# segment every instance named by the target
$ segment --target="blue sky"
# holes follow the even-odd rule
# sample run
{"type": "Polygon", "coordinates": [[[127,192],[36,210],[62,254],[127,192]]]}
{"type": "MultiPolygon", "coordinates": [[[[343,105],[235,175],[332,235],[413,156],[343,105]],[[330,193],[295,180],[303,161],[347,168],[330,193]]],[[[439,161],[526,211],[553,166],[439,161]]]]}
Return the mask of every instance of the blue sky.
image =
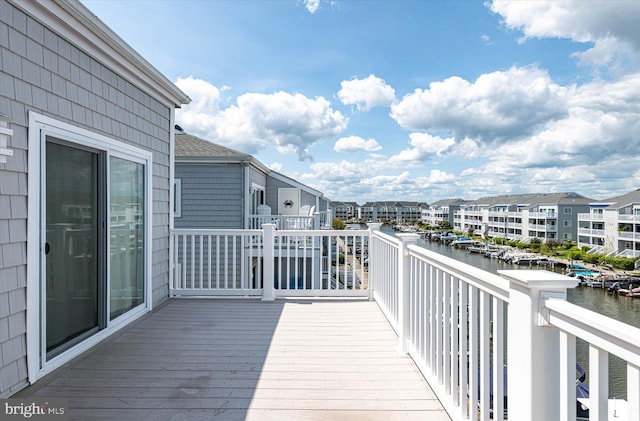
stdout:
{"type": "Polygon", "coordinates": [[[146,59],[191,97],[192,103],[177,111],[176,120],[187,132],[255,156],[266,165],[324,192],[330,199],[363,203],[369,200],[411,200],[431,202],[449,198],[474,199],[489,195],[574,191],[594,199],[603,199],[640,188],[640,29],[640,1],[502,1],[368,0],[152,1],[83,0],[84,4],[146,59]]]}

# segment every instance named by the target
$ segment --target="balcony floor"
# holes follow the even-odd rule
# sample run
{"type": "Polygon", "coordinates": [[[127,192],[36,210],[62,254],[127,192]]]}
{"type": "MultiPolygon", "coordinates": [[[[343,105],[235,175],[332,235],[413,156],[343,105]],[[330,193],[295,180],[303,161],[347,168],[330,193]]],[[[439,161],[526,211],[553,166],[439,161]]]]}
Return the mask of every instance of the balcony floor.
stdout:
{"type": "Polygon", "coordinates": [[[209,420],[411,420],[434,421],[450,419],[411,359],[397,353],[397,337],[374,302],[362,300],[279,300],[269,303],[255,300],[183,298],[170,300],[134,324],[22,392],[18,396],[62,397],[68,399],[70,419],[186,419],[209,420]]]}

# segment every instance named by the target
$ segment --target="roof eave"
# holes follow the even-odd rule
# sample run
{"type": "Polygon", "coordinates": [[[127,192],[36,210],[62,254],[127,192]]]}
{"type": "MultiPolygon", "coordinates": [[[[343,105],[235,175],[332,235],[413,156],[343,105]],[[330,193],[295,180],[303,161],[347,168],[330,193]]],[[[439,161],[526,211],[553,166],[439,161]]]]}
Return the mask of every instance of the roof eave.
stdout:
{"type": "Polygon", "coordinates": [[[138,53],[78,0],[34,0],[26,2],[17,0],[7,0],[44,24],[52,30],[72,42],[78,47],[116,72],[135,85],[156,97],[161,97],[164,103],[178,108],[182,105],[190,103],[191,99],[182,91],[138,53]]]}

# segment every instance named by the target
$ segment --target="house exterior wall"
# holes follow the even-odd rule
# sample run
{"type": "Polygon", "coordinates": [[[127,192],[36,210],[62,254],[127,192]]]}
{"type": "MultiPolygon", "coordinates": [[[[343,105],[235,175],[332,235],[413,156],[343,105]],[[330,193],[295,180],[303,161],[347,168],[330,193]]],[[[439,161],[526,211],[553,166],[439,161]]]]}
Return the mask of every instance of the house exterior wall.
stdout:
{"type": "Polygon", "coordinates": [[[254,183],[266,188],[267,180],[267,176],[264,172],[259,171],[253,167],[250,167],[249,174],[249,179],[250,183],[254,183]]]}
{"type": "MultiPolygon", "coordinates": [[[[266,200],[266,204],[271,207],[272,213],[276,213],[278,208],[278,188],[296,188],[296,186],[290,184],[270,176],[269,175],[267,181],[266,200]]],[[[310,193],[300,189],[300,207],[305,205],[316,206],[316,196],[310,193]]]]}
{"type": "MultiPolygon", "coordinates": [[[[152,302],[158,303],[168,298],[169,264],[169,246],[170,142],[173,107],[158,101],[119,75],[6,0],[0,1],[0,112],[10,117],[9,127],[14,133],[7,146],[15,152],[4,164],[0,164],[0,397],[10,396],[27,385],[28,378],[26,356],[27,225],[28,131],[29,111],[34,112],[152,152],[153,156],[152,173],[152,302]]],[[[38,221],[29,221],[30,229],[37,229],[38,221]]]]}
{"type": "Polygon", "coordinates": [[[175,163],[175,177],[181,180],[181,217],[175,218],[174,223],[174,228],[223,229],[243,229],[244,217],[243,211],[244,173],[243,165],[238,164],[219,165],[211,164],[185,164],[175,163]]]}

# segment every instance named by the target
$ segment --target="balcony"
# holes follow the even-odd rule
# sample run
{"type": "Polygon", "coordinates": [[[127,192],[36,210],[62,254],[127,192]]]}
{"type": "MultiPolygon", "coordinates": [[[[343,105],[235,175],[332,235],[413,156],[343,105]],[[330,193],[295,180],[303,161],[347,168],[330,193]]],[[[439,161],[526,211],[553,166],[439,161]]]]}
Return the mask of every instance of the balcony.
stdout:
{"type": "Polygon", "coordinates": [[[604,214],[600,213],[579,213],[577,216],[578,221],[600,221],[604,220],[604,214]]]}
{"type": "Polygon", "coordinates": [[[237,298],[173,298],[129,328],[19,395],[67,398],[72,418],[178,418],[269,419],[476,420],[503,419],[505,401],[490,398],[506,394],[509,420],[576,420],[575,344],[579,338],[590,344],[590,420],[607,420],[608,356],[613,354],[627,361],[627,406],[619,402],[618,411],[627,410],[627,420],[640,420],[640,330],[568,303],[565,290],[576,285],[575,279],[545,271],[507,270],[495,275],[416,246],[417,234],[386,235],[374,228],[367,231],[277,230],[270,223],[262,229],[241,231],[175,230],[172,257],[174,273],[170,294],[175,297],[191,295],[237,298]],[[504,367],[510,372],[507,384],[504,367]]]}
{"type": "Polygon", "coordinates": [[[626,214],[618,214],[618,219],[620,223],[629,223],[631,222],[640,223],[640,215],[626,214]]]}

